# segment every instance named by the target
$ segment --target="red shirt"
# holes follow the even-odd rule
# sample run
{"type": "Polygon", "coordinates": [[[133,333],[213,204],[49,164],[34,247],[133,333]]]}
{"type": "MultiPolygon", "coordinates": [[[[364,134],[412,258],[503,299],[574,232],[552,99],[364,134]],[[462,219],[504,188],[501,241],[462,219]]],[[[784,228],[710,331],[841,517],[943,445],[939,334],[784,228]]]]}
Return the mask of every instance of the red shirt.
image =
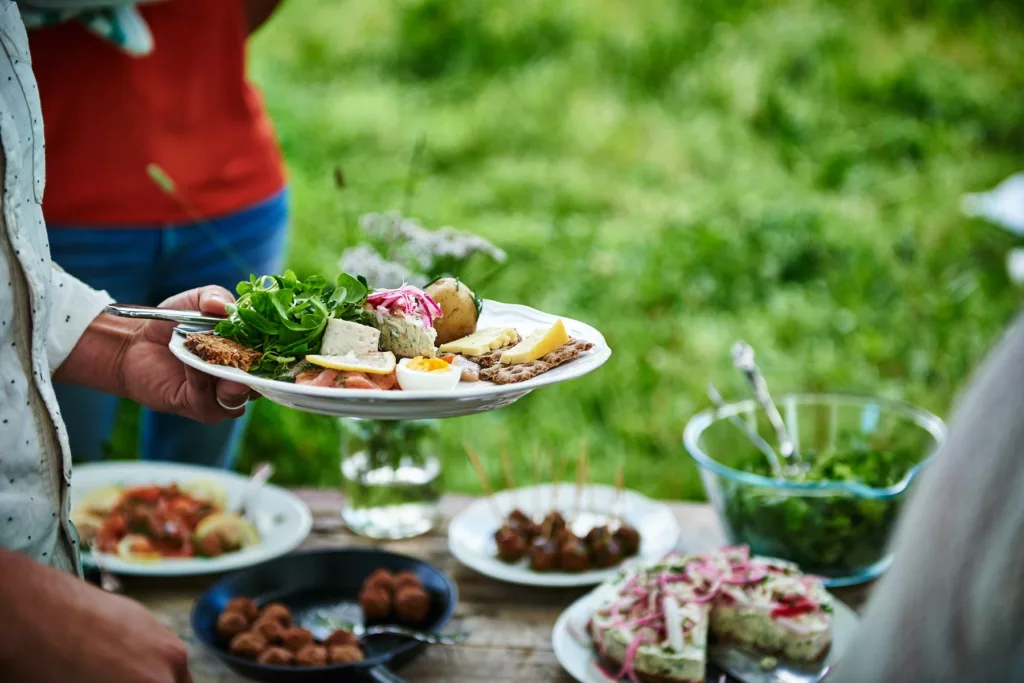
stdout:
{"type": "Polygon", "coordinates": [[[247,27],[242,0],[171,0],[139,6],[153,34],[154,50],[145,57],[133,57],[72,21],[29,32],[34,69],[39,86],[45,128],[47,173],[43,209],[48,223],[90,226],[149,226],[192,222],[180,205],[161,191],[146,174],[147,164],[156,163],[174,180],[179,194],[208,219],[239,211],[273,195],[285,186],[283,165],[271,125],[260,98],[245,76],[247,27]]]}

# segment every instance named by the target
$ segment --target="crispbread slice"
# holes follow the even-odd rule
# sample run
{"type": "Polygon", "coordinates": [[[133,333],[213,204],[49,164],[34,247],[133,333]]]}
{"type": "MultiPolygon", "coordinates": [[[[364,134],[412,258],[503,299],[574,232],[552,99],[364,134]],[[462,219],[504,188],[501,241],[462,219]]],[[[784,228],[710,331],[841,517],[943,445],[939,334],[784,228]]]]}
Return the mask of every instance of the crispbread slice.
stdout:
{"type": "Polygon", "coordinates": [[[203,360],[212,364],[238,368],[247,372],[262,356],[261,352],[249,348],[233,340],[218,336],[212,333],[189,333],[184,343],[185,348],[203,360]]]}
{"type": "Polygon", "coordinates": [[[503,353],[515,344],[511,344],[506,346],[489,352],[480,356],[464,356],[464,357],[480,366],[483,369],[491,368],[500,362],[500,358],[503,353]]]}
{"type": "Polygon", "coordinates": [[[493,363],[481,371],[480,376],[482,380],[490,381],[496,384],[510,384],[522,382],[531,379],[552,369],[575,359],[582,353],[591,349],[594,345],[590,342],[574,338],[570,338],[566,344],[537,360],[528,363],[511,365],[503,365],[498,362],[493,363]]]}

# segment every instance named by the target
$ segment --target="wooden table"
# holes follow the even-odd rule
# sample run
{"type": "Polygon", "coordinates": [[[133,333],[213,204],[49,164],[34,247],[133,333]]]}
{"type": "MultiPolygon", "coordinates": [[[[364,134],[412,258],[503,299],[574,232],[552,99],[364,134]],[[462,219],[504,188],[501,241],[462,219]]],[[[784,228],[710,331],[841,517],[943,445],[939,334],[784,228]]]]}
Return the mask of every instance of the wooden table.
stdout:
{"type": "MultiPolygon", "coordinates": [[[[559,613],[589,589],[539,589],[503,583],[481,575],[458,564],[447,552],[447,527],[443,525],[429,534],[415,539],[378,544],[389,550],[422,558],[442,568],[454,578],[460,589],[460,602],[453,627],[471,632],[470,642],[457,648],[430,647],[400,674],[411,682],[479,683],[479,681],[528,683],[545,682],[570,683],[573,679],[561,669],[551,648],[550,633],[559,613]]],[[[195,683],[235,683],[243,680],[202,649],[191,634],[189,615],[193,601],[217,576],[182,579],[125,579],[126,593],[144,604],[180,635],[189,647],[191,668],[195,683]]],[[[310,505],[314,519],[313,531],[302,548],[365,546],[376,544],[348,533],[340,519],[341,495],[335,491],[301,490],[296,492],[310,505]]],[[[705,504],[671,503],[682,530],[680,550],[701,551],[721,545],[726,541],[712,507],[705,504]]],[[[447,496],[441,505],[446,520],[472,502],[470,497],[447,496]]],[[[862,607],[868,588],[836,590],[838,597],[856,609],[862,607]]]]}

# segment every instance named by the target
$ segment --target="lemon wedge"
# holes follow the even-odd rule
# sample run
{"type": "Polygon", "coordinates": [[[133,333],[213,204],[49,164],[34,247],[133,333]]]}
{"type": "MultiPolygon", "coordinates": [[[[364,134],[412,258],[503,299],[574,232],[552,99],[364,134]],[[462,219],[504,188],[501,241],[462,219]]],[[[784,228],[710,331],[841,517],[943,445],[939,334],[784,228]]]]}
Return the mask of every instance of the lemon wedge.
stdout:
{"type": "Polygon", "coordinates": [[[396,365],[396,357],[391,351],[355,354],[351,353],[343,355],[306,355],[305,360],[310,363],[329,369],[350,372],[360,372],[370,374],[388,375],[395,371],[396,365]]]}

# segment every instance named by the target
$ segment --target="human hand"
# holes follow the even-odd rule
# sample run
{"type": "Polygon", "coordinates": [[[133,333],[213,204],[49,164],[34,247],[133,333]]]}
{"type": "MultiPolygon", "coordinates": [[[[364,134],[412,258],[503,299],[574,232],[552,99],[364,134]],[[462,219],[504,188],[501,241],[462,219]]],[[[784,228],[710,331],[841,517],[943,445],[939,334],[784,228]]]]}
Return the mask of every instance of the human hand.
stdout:
{"type": "MultiPolygon", "coordinates": [[[[150,320],[138,323],[123,347],[118,364],[124,395],[156,411],[178,414],[205,423],[211,423],[241,416],[251,395],[249,388],[239,383],[218,379],[183,364],[170,351],[168,346],[176,323],[150,320]]],[[[218,317],[226,316],[226,305],[235,299],[225,288],[210,286],[185,291],[166,300],[158,307],[183,310],[198,310],[205,314],[218,317]]]]}
{"type": "Polygon", "coordinates": [[[2,589],[6,625],[0,625],[5,641],[0,647],[0,671],[4,680],[48,683],[55,680],[64,683],[191,683],[185,646],[174,634],[138,603],[124,597],[107,593],[75,577],[41,565],[20,554],[0,551],[0,563],[5,584],[2,589]]]}

